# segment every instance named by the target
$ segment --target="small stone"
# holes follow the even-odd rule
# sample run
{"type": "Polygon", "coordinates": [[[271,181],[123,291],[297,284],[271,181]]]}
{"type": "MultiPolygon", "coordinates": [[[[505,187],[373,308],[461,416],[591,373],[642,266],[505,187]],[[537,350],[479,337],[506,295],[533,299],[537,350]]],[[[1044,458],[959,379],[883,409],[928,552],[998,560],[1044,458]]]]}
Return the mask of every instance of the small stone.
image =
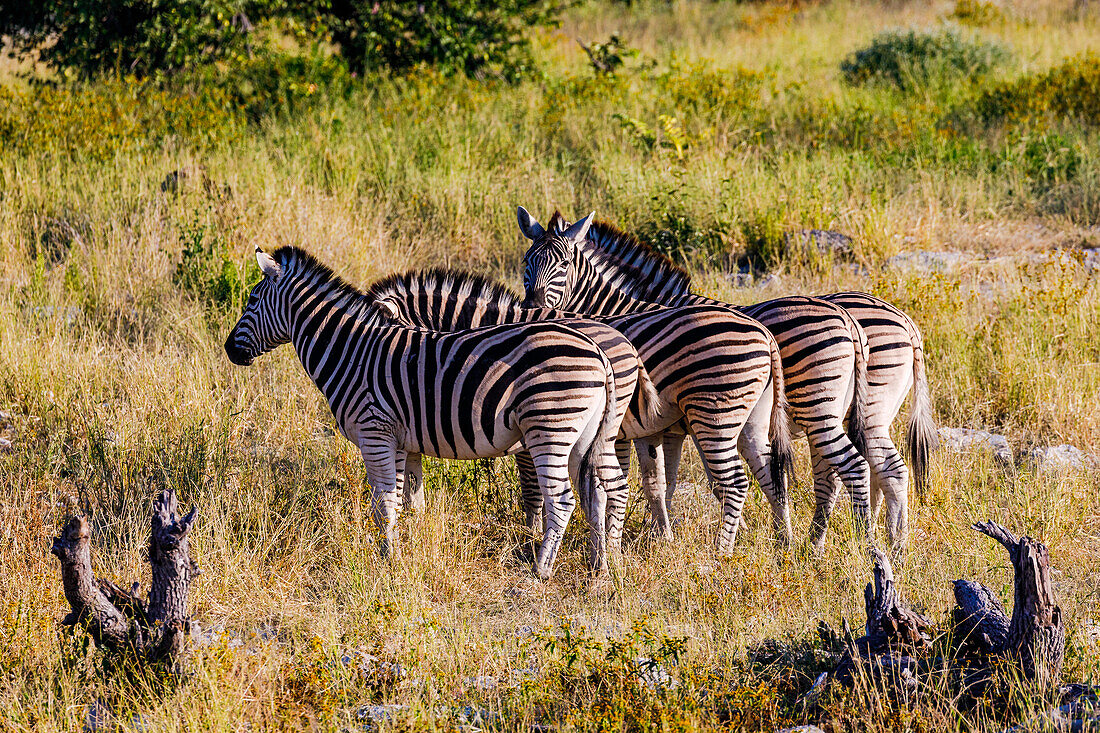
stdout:
{"type": "Polygon", "coordinates": [[[946,251],[920,251],[900,253],[887,259],[885,264],[886,268],[904,272],[931,273],[945,273],[956,269],[971,259],[969,255],[960,252],[946,251]]]}
{"type": "Polygon", "coordinates": [[[805,229],[789,233],[785,236],[785,244],[788,252],[799,252],[805,255],[812,252],[824,255],[847,256],[852,253],[852,238],[839,232],[831,230],[805,229]]]}
{"type": "Polygon", "coordinates": [[[1013,465],[1013,452],[1005,436],[980,430],[963,428],[941,427],[938,432],[941,444],[945,448],[956,453],[966,453],[978,451],[986,451],[992,453],[995,459],[1003,465],[1013,465]]]}
{"type": "Polygon", "coordinates": [[[1038,472],[1046,473],[1083,470],[1097,465],[1098,461],[1096,456],[1084,452],[1072,445],[1064,444],[1053,446],[1032,448],[1027,455],[1027,461],[1035,467],[1038,472]]]}
{"type": "Polygon", "coordinates": [[[775,733],[825,733],[822,729],[814,725],[802,725],[800,726],[792,727],[779,730],[775,733]]]}
{"type": "Polygon", "coordinates": [[[0,453],[10,453],[14,451],[14,447],[12,441],[6,438],[0,438],[0,453]]]}

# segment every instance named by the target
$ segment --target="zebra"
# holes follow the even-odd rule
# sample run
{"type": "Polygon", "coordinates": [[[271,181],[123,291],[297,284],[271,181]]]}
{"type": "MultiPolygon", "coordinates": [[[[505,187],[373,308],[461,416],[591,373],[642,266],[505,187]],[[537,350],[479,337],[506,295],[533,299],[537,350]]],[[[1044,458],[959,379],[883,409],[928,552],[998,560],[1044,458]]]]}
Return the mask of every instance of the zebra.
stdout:
{"type": "Polygon", "coordinates": [[[599,576],[607,571],[603,520],[605,494],[597,472],[617,433],[614,374],[610,361],[591,339],[566,325],[550,322],[499,326],[453,334],[441,334],[392,324],[370,305],[370,299],[308,253],[295,247],[282,247],[270,255],[257,248],[256,256],[263,276],[250,293],[242,315],[224,343],[230,362],[247,367],[259,356],[284,343],[291,343],[308,375],[325,396],[341,433],[361,451],[372,492],[373,517],[383,538],[379,546],[386,557],[399,557],[397,481],[409,452],[459,460],[502,455],[520,441],[531,454],[545,506],[546,528],[535,562],[536,575],[548,580],[575,502],[569,486],[572,481],[590,519],[590,567],[599,576]]]}
{"type": "MultiPolygon", "coordinates": [[[[716,543],[719,555],[731,553],[748,485],[735,450],[740,443],[771,505],[775,528],[781,542],[790,542],[790,522],[784,479],[793,459],[778,346],[763,327],[749,319],[732,315],[728,309],[704,306],[673,310],[648,306],[638,312],[610,318],[598,318],[595,325],[620,330],[634,345],[661,398],[660,412],[624,421],[618,453],[625,473],[630,438],[636,440],[644,490],[659,532],[670,534],[666,500],[663,440],[681,445],[687,434],[678,424],[682,418],[697,443],[707,474],[723,507],[723,519],[716,543]]],[[[583,330],[581,323],[562,311],[523,308],[517,295],[504,286],[477,275],[457,271],[431,270],[390,276],[367,289],[376,306],[398,323],[450,331],[501,323],[533,321],[565,317],[571,327],[583,330]]],[[[525,480],[523,462],[519,464],[522,484],[525,480]]]]}
{"type": "MultiPolygon", "coordinates": [[[[916,324],[903,312],[880,298],[864,293],[845,292],[816,297],[844,308],[858,324],[866,339],[867,381],[866,406],[863,412],[863,441],[871,472],[871,515],[874,522],[882,499],[886,497],[888,537],[897,552],[906,550],[908,534],[908,471],[891,439],[889,429],[908,393],[913,394],[907,434],[907,445],[918,493],[923,492],[928,482],[928,459],[937,442],[926,375],[922,336],[916,324]]],[[[664,303],[682,298],[689,302],[712,300],[690,295],[690,278],[683,270],[611,225],[597,222],[590,229],[585,248],[610,261],[602,266],[635,283],[643,283],[646,299],[664,303]]],[[[757,307],[772,307],[768,303],[741,309],[750,313],[757,307]]],[[[835,501],[837,487],[833,476],[834,491],[829,504],[835,501]]]]}
{"type": "MultiPolygon", "coordinates": [[[[584,238],[567,237],[568,225],[557,211],[545,229],[521,206],[516,213],[521,231],[532,243],[524,257],[525,305],[551,307],[585,314],[607,316],[637,308],[641,302],[672,306],[709,304],[746,315],[762,323],[774,336],[780,348],[791,419],[807,436],[813,461],[815,509],[810,538],[816,549],[822,549],[836,493],[832,478],[835,471],[851,494],[854,515],[868,542],[874,527],[870,514],[870,469],[860,450],[866,445],[864,418],[868,340],[862,329],[841,306],[808,297],[782,298],[743,309],[690,293],[688,276],[683,270],[629,238],[634,259],[612,257],[607,242],[621,243],[628,236],[599,221],[591,225],[584,238]]],[[[681,446],[672,441],[665,446],[665,465],[675,467],[681,446]]],[[[669,501],[675,485],[675,473],[666,474],[669,501]]]]}

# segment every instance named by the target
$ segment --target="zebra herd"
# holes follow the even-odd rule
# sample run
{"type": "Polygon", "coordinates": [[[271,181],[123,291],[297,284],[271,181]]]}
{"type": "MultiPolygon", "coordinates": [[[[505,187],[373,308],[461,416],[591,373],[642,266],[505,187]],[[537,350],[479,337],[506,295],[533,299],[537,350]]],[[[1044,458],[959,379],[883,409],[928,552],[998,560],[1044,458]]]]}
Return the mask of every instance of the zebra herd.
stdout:
{"type": "Polygon", "coordinates": [[[609,555],[619,552],[629,496],[626,476],[632,442],[636,448],[643,489],[657,532],[671,536],[670,510],[683,443],[690,434],[722,511],[716,551],[731,553],[750,484],[742,457],[769,501],[778,542],[792,542],[786,483],[793,469],[792,436],[805,434],[813,462],[815,509],[810,540],[821,549],[830,513],[844,488],[848,489],[859,528],[869,543],[883,502],[888,539],[898,552],[907,545],[909,472],[889,434],[906,395],[913,393],[907,441],[917,490],[927,482],[927,461],[935,440],[920,331],[906,314],[878,298],[862,293],[785,297],[741,308],[690,293],[690,275],[663,256],[592,215],[572,224],[556,212],[544,228],[522,206],[518,212],[520,230],[532,242],[524,258],[524,297],[477,274],[437,269],[389,276],[362,292],[298,247],[256,253],[263,274],[224,346],[230,361],[241,366],[281,344],[292,343],[307,373],[327,399],[340,431],[362,451],[384,554],[398,554],[397,516],[402,501],[417,509],[424,507],[421,455],[462,460],[515,453],[526,522],[543,536],[534,560],[537,576],[549,579],[570,516],[579,500],[589,523],[589,566],[598,577],[607,573],[609,555]]]}

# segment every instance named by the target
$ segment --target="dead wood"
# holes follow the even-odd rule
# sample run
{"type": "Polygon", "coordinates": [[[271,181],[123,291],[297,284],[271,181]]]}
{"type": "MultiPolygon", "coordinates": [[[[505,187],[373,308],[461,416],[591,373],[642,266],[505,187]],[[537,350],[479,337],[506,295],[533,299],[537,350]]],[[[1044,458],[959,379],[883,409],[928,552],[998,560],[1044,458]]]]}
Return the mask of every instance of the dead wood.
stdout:
{"type": "MultiPolygon", "coordinates": [[[[1014,599],[1012,615],[1007,624],[1007,633],[1002,636],[1000,631],[1004,624],[1004,609],[998,604],[983,605],[978,613],[984,623],[979,630],[987,636],[996,631],[996,642],[991,635],[992,648],[991,655],[1002,657],[1017,663],[1024,679],[1042,688],[1055,684],[1061,673],[1064,655],[1065,632],[1060,608],[1055,601],[1050,577],[1049,558],[1046,546],[1027,536],[1017,538],[1006,528],[992,521],[973,524],[974,529],[995,539],[1006,549],[1014,569],[1014,599]]],[[[991,591],[984,589],[990,597],[994,597],[991,591]]]]}
{"type": "Polygon", "coordinates": [[[153,568],[148,603],[137,597],[137,582],[127,591],[108,581],[95,578],[91,566],[90,527],[88,520],[80,514],[71,518],[60,535],[53,542],[52,553],[59,558],[65,595],[72,611],[62,623],[84,625],[97,645],[113,653],[131,651],[150,662],[176,662],[184,653],[189,627],[187,610],[190,582],[198,572],[189,556],[188,537],[196,515],[195,507],[185,516],[179,518],[175,494],[163,490],[153,504],[148,560],[153,568]]]}

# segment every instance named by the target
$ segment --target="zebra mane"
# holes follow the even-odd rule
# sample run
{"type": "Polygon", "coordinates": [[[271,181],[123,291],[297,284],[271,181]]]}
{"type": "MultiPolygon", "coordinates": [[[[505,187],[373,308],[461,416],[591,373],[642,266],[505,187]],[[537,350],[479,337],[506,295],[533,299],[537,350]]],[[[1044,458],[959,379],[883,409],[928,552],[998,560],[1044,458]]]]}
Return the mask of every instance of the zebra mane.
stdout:
{"type": "Polygon", "coordinates": [[[293,246],[284,246],[276,249],[272,256],[287,272],[310,280],[317,285],[324,285],[332,290],[349,297],[352,301],[365,298],[366,294],[357,286],[347,281],[335,273],[330,266],[318,260],[315,256],[303,249],[293,246]]]}
{"type": "MultiPolygon", "coordinates": [[[[619,229],[610,223],[596,220],[590,227],[581,249],[601,272],[622,289],[635,292],[642,298],[649,291],[667,291],[674,289],[686,293],[690,292],[691,279],[689,274],[665,255],[655,251],[636,237],[619,229]]],[[[570,224],[556,210],[548,225],[561,231],[570,224]]]]}
{"type": "Polygon", "coordinates": [[[440,292],[448,294],[449,299],[461,303],[491,304],[502,310],[520,304],[520,297],[506,286],[485,276],[472,272],[435,267],[390,275],[369,286],[366,295],[372,302],[387,297],[396,297],[404,301],[408,296],[426,292],[440,292]]]}

